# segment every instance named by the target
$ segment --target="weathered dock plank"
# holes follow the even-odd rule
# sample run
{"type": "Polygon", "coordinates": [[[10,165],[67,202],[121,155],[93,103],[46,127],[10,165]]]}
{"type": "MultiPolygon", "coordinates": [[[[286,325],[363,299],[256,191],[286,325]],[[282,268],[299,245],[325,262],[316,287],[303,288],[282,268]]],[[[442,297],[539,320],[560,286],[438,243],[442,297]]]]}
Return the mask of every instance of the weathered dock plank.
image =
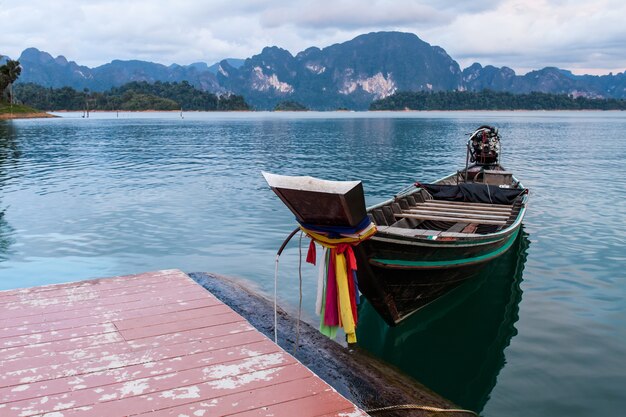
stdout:
{"type": "Polygon", "coordinates": [[[179,270],[168,270],[148,273],[0,292],[0,415],[25,417],[114,416],[144,415],[165,416],[277,416],[366,415],[290,355],[255,329],[244,319],[179,270]]]}

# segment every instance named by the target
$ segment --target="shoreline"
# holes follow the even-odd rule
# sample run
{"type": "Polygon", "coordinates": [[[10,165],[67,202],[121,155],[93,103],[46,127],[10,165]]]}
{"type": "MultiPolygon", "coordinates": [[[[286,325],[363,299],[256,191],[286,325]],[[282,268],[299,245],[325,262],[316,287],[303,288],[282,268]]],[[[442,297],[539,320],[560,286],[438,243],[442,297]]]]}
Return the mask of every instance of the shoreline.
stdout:
{"type": "MultiPolygon", "coordinates": [[[[311,114],[322,113],[331,114],[336,113],[340,114],[351,113],[363,114],[367,113],[376,114],[421,114],[444,113],[468,113],[477,112],[500,113],[514,112],[553,113],[562,112],[573,113],[591,112],[598,113],[611,113],[622,112],[625,110],[605,110],[593,109],[587,110],[577,109],[575,110],[347,110],[328,110],[324,111],[318,110],[296,111],[247,110],[219,111],[213,111],[193,110],[183,111],[183,114],[206,113],[245,113],[249,114],[268,113],[286,113],[311,114]]],[[[61,118],[64,116],[53,114],[50,112],[37,112],[33,113],[0,113],[0,121],[8,120],[61,118]]],[[[111,114],[118,113],[136,114],[165,113],[180,113],[180,110],[125,110],[121,111],[109,110],[93,110],[89,113],[111,114]]],[[[76,110],[55,110],[54,113],[64,114],[81,112],[76,110]]]]}
{"type": "Polygon", "coordinates": [[[42,112],[38,112],[36,113],[0,113],[0,120],[26,119],[47,118],[56,118],[60,117],[48,113],[42,112]]]}

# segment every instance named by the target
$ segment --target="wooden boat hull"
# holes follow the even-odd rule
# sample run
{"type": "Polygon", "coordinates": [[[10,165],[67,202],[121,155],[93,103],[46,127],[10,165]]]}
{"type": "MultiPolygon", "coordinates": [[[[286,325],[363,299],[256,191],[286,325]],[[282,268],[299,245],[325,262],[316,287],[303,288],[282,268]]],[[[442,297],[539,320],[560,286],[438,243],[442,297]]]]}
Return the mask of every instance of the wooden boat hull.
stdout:
{"type": "MultiPolygon", "coordinates": [[[[489,263],[509,250],[518,237],[526,207],[527,194],[520,195],[514,204],[506,205],[475,203],[449,202],[421,199],[422,194],[414,192],[408,201],[404,198],[394,198],[368,209],[368,213],[377,223],[380,231],[370,239],[360,244],[355,251],[357,259],[359,289],[386,322],[393,326],[433,301],[458,287],[464,282],[478,275],[489,263]],[[480,233],[457,233],[466,224],[475,221],[487,221],[480,233]],[[427,221],[434,228],[438,225],[440,230],[428,230],[427,221]],[[455,230],[455,222],[460,223],[455,230]]],[[[440,180],[436,184],[454,185],[456,173],[440,180]]],[[[522,191],[524,187],[512,176],[516,186],[512,188],[522,191]]]]}
{"type": "Polygon", "coordinates": [[[359,266],[358,277],[360,290],[389,325],[396,325],[416,311],[456,288],[467,280],[476,276],[492,261],[507,251],[513,245],[518,235],[519,227],[498,239],[477,245],[458,244],[443,242],[436,244],[424,245],[414,244],[407,248],[408,242],[391,242],[375,237],[361,244],[355,251],[359,266]]]}
{"type": "Polygon", "coordinates": [[[515,323],[518,319],[519,304],[523,295],[520,288],[528,247],[530,243],[522,227],[512,247],[482,270],[478,276],[451,293],[440,303],[435,302],[424,311],[419,311],[413,315],[399,328],[390,328],[384,324],[368,301],[358,308],[360,321],[358,330],[359,346],[400,367],[412,376],[439,392],[477,412],[482,410],[496,382],[497,377],[505,362],[504,351],[516,333],[515,323]],[[430,358],[415,367],[407,353],[415,357],[430,358]],[[441,347],[454,346],[454,355],[442,354],[441,347]]]}

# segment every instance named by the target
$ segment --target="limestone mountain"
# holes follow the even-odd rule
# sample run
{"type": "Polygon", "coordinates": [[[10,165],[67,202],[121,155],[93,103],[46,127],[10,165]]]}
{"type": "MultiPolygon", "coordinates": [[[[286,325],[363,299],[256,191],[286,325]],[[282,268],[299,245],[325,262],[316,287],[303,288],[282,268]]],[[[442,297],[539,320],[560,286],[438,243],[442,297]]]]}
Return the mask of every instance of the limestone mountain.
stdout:
{"type": "Polygon", "coordinates": [[[469,67],[463,70],[463,84],[466,89],[472,91],[481,91],[485,89],[503,92],[510,92],[518,94],[537,92],[556,94],[563,94],[593,98],[611,98],[626,99],[626,72],[615,75],[611,74],[600,76],[585,75],[581,76],[575,75],[568,71],[553,67],[548,67],[530,72],[524,75],[518,75],[511,69],[507,67],[498,68],[493,66],[482,67],[479,63],[475,63],[469,67]]]}
{"type": "Polygon", "coordinates": [[[22,71],[19,82],[24,83],[29,82],[41,85],[47,87],[59,87],[70,86],[77,89],[89,88],[94,82],[93,74],[91,69],[85,66],[81,66],[73,61],[69,61],[61,55],[54,59],[49,53],[40,51],[35,48],[29,48],[24,50],[18,60],[22,66],[22,71]]]}
{"type": "Polygon", "coordinates": [[[158,81],[180,82],[185,80],[196,87],[204,91],[217,92],[224,91],[217,82],[214,74],[206,64],[202,63],[183,66],[175,64],[168,66],[150,62],[135,60],[124,61],[116,60],[104,65],[93,68],[82,66],[61,56],[54,58],[48,53],[40,51],[35,48],[27,48],[18,59],[23,69],[19,82],[26,83],[33,83],[48,87],[58,88],[68,86],[80,90],[87,88],[93,91],[104,91],[134,81],[144,81],[152,83],[158,81]]]}
{"type": "Polygon", "coordinates": [[[414,34],[394,32],[379,32],[359,36],[350,41],[321,49],[312,47],[293,56],[287,51],[276,47],[267,47],[259,54],[247,59],[240,68],[234,68],[226,62],[221,62],[217,75],[220,85],[238,94],[243,94],[251,104],[261,108],[271,108],[277,103],[286,99],[293,100],[317,109],[334,109],[342,107],[362,109],[367,107],[372,100],[385,97],[397,91],[416,90],[449,90],[462,88],[462,74],[458,64],[440,47],[432,46],[421,40],[414,34]]]}

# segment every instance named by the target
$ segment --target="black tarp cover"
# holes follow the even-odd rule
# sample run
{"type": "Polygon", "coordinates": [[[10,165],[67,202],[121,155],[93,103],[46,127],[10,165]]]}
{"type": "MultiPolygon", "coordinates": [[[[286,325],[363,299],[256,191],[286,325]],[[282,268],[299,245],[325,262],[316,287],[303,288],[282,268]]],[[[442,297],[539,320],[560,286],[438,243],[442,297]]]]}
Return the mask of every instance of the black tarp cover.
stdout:
{"type": "Polygon", "coordinates": [[[456,185],[420,184],[417,185],[427,190],[436,200],[455,201],[478,203],[505,204],[511,205],[517,197],[527,190],[521,189],[501,188],[496,185],[492,185],[472,183],[463,183],[456,185]]]}

